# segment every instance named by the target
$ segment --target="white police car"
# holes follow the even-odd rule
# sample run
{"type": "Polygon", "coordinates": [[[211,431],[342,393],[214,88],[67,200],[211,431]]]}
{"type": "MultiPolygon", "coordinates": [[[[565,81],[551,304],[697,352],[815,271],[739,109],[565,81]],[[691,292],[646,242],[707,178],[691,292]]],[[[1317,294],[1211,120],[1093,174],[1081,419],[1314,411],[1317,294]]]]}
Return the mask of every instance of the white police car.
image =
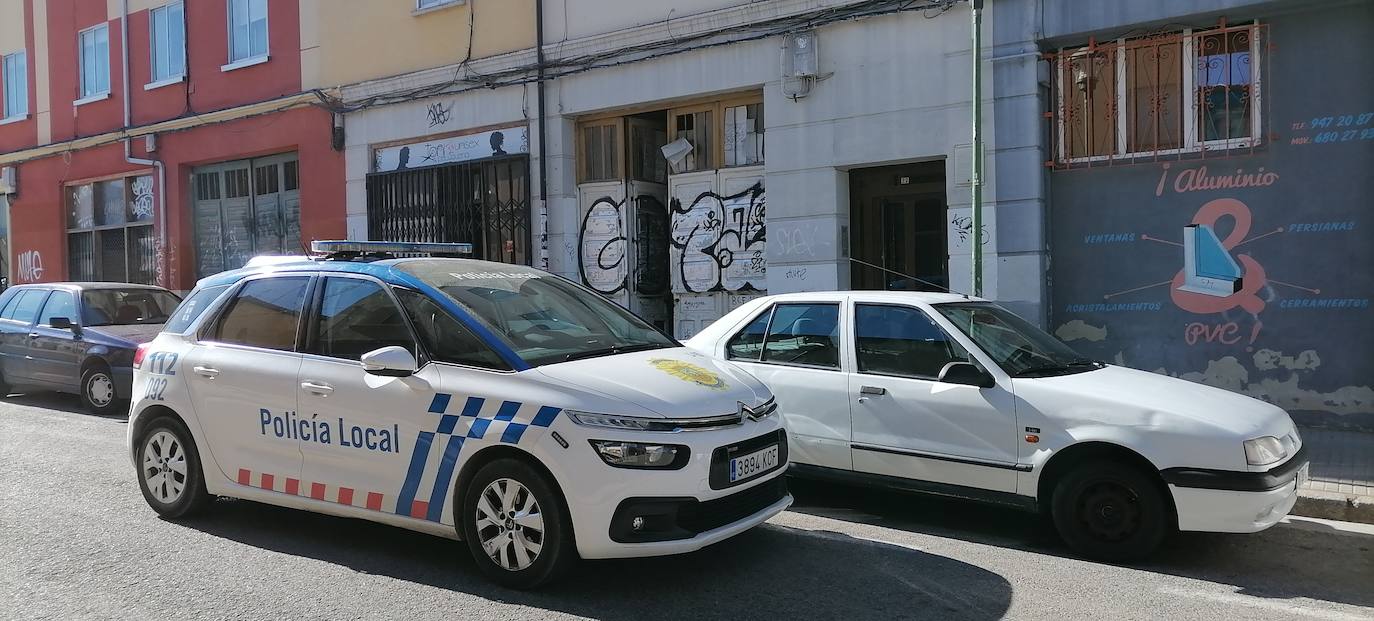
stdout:
{"type": "Polygon", "coordinates": [[[375,252],[454,252],[452,245],[315,242],[329,257],[265,264],[203,279],[174,314],[161,335],[138,350],[128,440],[145,499],[157,513],[174,519],[205,507],[212,496],[229,496],[341,516],[356,517],[465,541],[481,569],[496,581],[517,588],[531,588],[554,577],[575,559],[647,556],[691,551],[740,533],[781,512],[792,502],[784,483],[787,441],[768,388],[735,366],[686,349],[625,310],[568,281],[528,267],[450,258],[379,258],[375,252]]]}

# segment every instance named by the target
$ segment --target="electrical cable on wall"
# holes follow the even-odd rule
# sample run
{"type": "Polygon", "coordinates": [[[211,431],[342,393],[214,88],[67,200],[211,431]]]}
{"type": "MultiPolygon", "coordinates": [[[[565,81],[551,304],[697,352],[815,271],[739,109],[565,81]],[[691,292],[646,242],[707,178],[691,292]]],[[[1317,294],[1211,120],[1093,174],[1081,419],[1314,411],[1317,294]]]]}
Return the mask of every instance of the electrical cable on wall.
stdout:
{"type": "MultiPolygon", "coordinates": [[[[797,30],[812,29],[836,23],[903,12],[920,11],[927,13],[932,10],[946,11],[960,0],[873,0],[869,2],[823,9],[800,15],[776,18],[626,47],[591,54],[544,59],[545,81],[598,69],[610,68],[692,51],[780,36],[797,30]]],[[[373,95],[352,103],[316,90],[321,106],[335,112],[350,113],[378,106],[414,101],[436,96],[456,94],[479,89],[492,89],[538,82],[537,64],[527,64],[486,74],[473,73],[472,78],[455,77],[447,81],[422,87],[373,95]]],[[[460,63],[460,67],[470,63],[470,58],[460,63]]]]}

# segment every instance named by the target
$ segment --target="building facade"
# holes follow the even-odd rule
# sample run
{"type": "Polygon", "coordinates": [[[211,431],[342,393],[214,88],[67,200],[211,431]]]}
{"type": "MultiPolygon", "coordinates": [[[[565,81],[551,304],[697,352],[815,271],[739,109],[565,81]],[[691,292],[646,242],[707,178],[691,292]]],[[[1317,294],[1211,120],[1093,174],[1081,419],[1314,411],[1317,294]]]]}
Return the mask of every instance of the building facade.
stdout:
{"type": "MultiPolygon", "coordinates": [[[[967,3],[821,0],[644,2],[545,0],[542,29],[545,66],[541,81],[536,50],[529,49],[343,88],[342,100],[356,110],[346,115],[349,231],[353,236],[477,242],[481,257],[539,265],[598,290],[682,338],[755,295],[854,287],[968,289],[971,278],[971,24],[967,3]],[[437,88],[441,94],[397,99],[437,88]],[[382,96],[396,103],[373,105],[382,96]]],[[[1038,116],[1035,34],[1027,28],[994,29],[990,21],[985,28],[985,205],[986,293],[1035,318],[1044,315],[1043,158],[1035,131],[1002,137],[1002,118],[1038,116]]],[[[474,3],[479,33],[487,5],[474,3]]]]}
{"type": "Polygon", "coordinates": [[[1303,423],[1374,429],[1374,269],[1374,248],[1367,234],[1374,200],[1374,64],[1374,7],[1366,2],[1266,2],[1213,0],[1183,4],[1104,1],[1088,11],[1079,2],[1044,2],[1042,30],[1050,139],[1050,327],[1081,351],[1122,364],[1215,385],[1279,404],[1303,423]]]}
{"type": "Polygon", "coordinates": [[[0,223],[5,224],[3,274],[13,283],[65,280],[103,280],[154,283],[184,292],[200,277],[241,266],[255,254],[300,254],[312,239],[344,237],[346,227],[342,110],[335,95],[339,85],[398,74],[532,46],[532,2],[484,6],[485,31],[472,39],[470,3],[459,0],[411,0],[397,4],[350,0],[5,0],[0,3],[0,173],[0,223]],[[385,41],[387,52],[378,54],[376,44],[385,41]]]}

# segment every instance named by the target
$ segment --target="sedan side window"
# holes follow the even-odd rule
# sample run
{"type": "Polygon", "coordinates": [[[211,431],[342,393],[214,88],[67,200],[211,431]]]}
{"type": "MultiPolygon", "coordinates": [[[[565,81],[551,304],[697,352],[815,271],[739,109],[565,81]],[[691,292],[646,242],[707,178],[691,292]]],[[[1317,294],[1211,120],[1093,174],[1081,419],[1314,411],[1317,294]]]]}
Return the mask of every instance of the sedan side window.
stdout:
{"type": "Polygon", "coordinates": [[[76,321],[74,296],[68,291],[56,290],[52,292],[39,315],[39,323],[43,325],[51,325],[51,319],[58,317],[64,317],[72,321],[76,321]]]}
{"type": "Polygon", "coordinates": [[[922,311],[912,307],[858,304],[855,309],[855,347],[859,372],[930,379],[935,379],[947,363],[958,361],[970,361],[967,352],[922,311]]]}
{"type": "Polygon", "coordinates": [[[383,287],[375,282],[353,278],[330,277],[325,279],[319,315],[310,319],[316,324],[309,352],[330,357],[357,361],[366,353],[383,347],[399,346],[416,355],[415,341],[398,307],[383,287]]]}
{"type": "Polygon", "coordinates": [[[438,361],[494,370],[509,370],[510,368],[498,354],[426,295],[403,289],[395,289],[397,295],[433,358],[438,361]]]}
{"type": "Polygon", "coordinates": [[[226,343],[294,352],[299,320],[309,282],[309,277],[273,277],[247,282],[239,291],[219,320],[210,340],[226,343]]]}
{"type": "Polygon", "coordinates": [[[768,322],[772,314],[771,308],[747,325],[743,330],[730,339],[727,345],[727,358],[751,361],[758,361],[762,353],[768,322]]]}
{"type": "Polygon", "coordinates": [[[764,346],[762,361],[779,363],[832,368],[839,368],[838,304],[780,304],[775,308],[764,346]]]}
{"type": "Polygon", "coordinates": [[[6,308],[2,318],[17,321],[26,324],[32,323],[48,294],[48,290],[36,289],[29,289],[21,292],[15,302],[6,308]]]}

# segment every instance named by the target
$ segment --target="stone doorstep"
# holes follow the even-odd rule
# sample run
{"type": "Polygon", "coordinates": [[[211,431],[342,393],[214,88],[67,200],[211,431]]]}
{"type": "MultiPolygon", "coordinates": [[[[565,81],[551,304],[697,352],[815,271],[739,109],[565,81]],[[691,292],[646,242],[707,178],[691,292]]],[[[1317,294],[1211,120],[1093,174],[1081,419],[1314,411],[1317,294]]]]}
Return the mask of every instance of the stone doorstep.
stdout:
{"type": "Polygon", "coordinates": [[[1369,524],[1374,524],[1374,497],[1353,495],[1308,489],[1302,489],[1291,514],[1300,516],[1369,524]]]}

